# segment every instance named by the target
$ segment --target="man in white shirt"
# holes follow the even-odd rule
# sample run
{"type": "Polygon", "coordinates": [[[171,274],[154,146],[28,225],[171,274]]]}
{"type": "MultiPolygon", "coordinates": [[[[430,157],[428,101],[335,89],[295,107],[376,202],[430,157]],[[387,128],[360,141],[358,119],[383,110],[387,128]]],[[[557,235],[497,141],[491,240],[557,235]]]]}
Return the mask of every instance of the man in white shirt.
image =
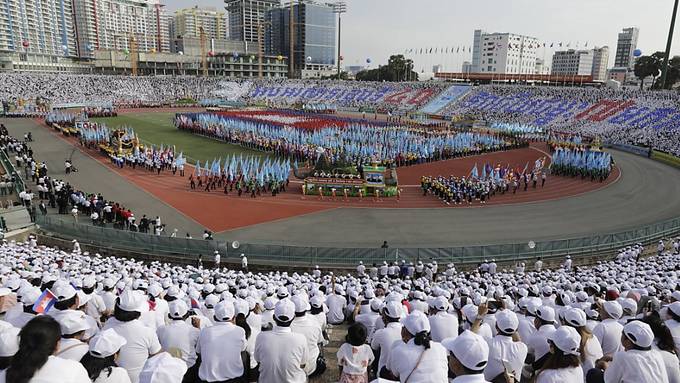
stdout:
{"type": "Polygon", "coordinates": [[[370,300],[369,306],[370,310],[367,312],[356,315],[355,321],[362,324],[366,327],[367,333],[367,343],[370,344],[375,328],[376,321],[380,319],[380,311],[382,307],[382,302],[379,298],[374,298],[370,300]]]}
{"type": "Polygon", "coordinates": [[[386,364],[389,359],[391,350],[394,343],[401,340],[401,334],[402,324],[399,322],[403,314],[403,305],[399,302],[391,301],[386,303],[382,310],[382,319],[385,324],[384,328],[380,329],[375,332],[371,342],[371,347],[378,362],[377,370],[378,374],[386,364]]]}
{"type": "Polygon", "coordinates": [[[484,371],[484,376],[489,382],[505,372],[505,363],[509,364],[512,368],[516,381],[520,380],[522,371],[528,350],[527,346],[520,341],[514,341],[512,337],[517,330],[519,323],[518,319],[515,313],[509,310],[501,310],[495,314],[497,334],[489,343],[489,351],[488,364],[484,371]]]}
{"type": "Polygon", "coordinates": [[[597,337],[601,344],[604,355],[612,355],[621,350],[621,334],[624,326],[618,322],[622,315],[622,307],[617,301],[604,301],[599,307],[600,316],[603,320],[593,330],[593,334],[597,337]]]}
{"type": "Polygon", "coordinates": [[[248,260],[244,253],[241,253],[240,258],[241,256],[241,268],[244,273],[248,273],[248,260]]]}
{"type": "Polygon", "coordinates": [[[302,294],[294,295],[291,300],[295,306],[295,319],[290,326],[292,332],[306,336],[308,352],[307,356],[308,358],[305,362],[305,371],[308,376],[313,375],[317,369],[317,359],[320,353],[320,345],[323,341],[323,335],[319,323],[315,320],[306,314],[311,308],[306,296],[302,294]]]}
{"type": "Polygon", "coordinates": [[[161,326],[157,329],[157,333],[162,349],[174,356],[181,359],[186,363],[189,369],[196,363],[196,347],[199,335],[199,329],[190,325],[185,322],[188,317],[188,305],[182,300],[175,300],[169,303],[169,312],[170,324],[161,326]]]}
{"type": "Polygon", "coordinates": [[[328,306],[327,319],[328,323],[335,325],[341,324],[345,319],[344,315],[344,311],[347,305],[347,301],[344,295],[344,290],[340,284],[337,284],[334,289],[335,291],[326,298],[326,305],[328,306]]]}
{"type": "Polygon", "coordinates": [[[307,340],[304,336],[291,331],[290,326],[295,316],[295,304],[289,299],[285,298],[276,303],[273,316],[275,323],[273,330],[261,332],[256,339],[255,352],[255,358],[260,362],[258,383],[278,383],[282,382],[293,383],[303,383],[307,381],[307,376],[304,369],[308,356],[307,340]]]}
{"type": "Polygon", "coordinates": [[[215,268],[218,269],[220,268],[220,253],[217,251],[215,251],[214,254],[214,258],[215,268]]]}
{"type": "Polygon", "coordinates": [[[614,354],[613,359],[608,365],[605,371],[604,378],[605,382],[610,383],[637,382],[646,383],[668,383],[669,379],[662,356],[657,351],[652,349],[652,345],[654,341],[654,334],[649,325],[640,321],[632,321],[623,327],[621,340],[622,346],[625,351],[620,351],[614,354]]]}
{"type": "Polygon", "coordinates": [[[366,268],[362,261],[360,261],[360,262],[356,269],[358,277],[360,277],[360,278],[365,276],[365,272],[366,268]]]}
{"type": "Polygon", "coordinates": [[[534,268],[536,272],[540,272],[542,270],[543,262],[541,258],[539,257],[536,261],[534,265],[534,268]]]}
{"type": "Polygon", "coordinates": [[[67,359],[79,362],[84,355],[88,352],[88,344],[82,341],[84,333],[90,328],[86,318],[86,314],[80,311],[70,311],[59,317],[58,321],[60,325],[62,336],[59,346],[59,350],[54,355],[63,359],[67,359]]]}
{"type": "Polygon", "coordinates": [[[456,377],[449,383],[488,383],[483,374],[485,367],[487,366],[489,354],[489,347],[484,338],[469,331],[465,331],[459,336],[455,338],[446,340],[441,344],[448,350],[448,365],[449,369],[456,377]]]}
{"type": "Polygon", "coordinates": [[[548,340],[549,336],[556,330],[555,325],[555,313],[553,308],[548,306],[541,306],[536,309],[536,317],[534,321],[534,324],[537,330],[526,342],[528,349],[528,354],[533,355],[533,361],[532,366],[535,371],[539,370],[549,355],[550,347],[548,340]]]}
{"type": "Polygon", "coordinates": [[[428,319],[429,319],[431,330],[431,337],[433,341],[441,342],[445,339],[454,338],[458,335],[458,328],[459,324],[457,315],[448,314],[449,303],[445,296],[438,296],[432,303],[432,312],[428,319]]]}
{"type": "Polygon", "coordinates": [[[220,382],[238,378],[244,375],[244,367],[241,356],[241,352],[245,351],[247,343],[244,329],[234,324],[235,312],[234,304],[230,301],[221,301],[215,306],[214,321],[214,326],[203,328],[200,333],[195,351],[201,356],[201,364],[199,368],[199,378],[205,382],[220,382]]]}

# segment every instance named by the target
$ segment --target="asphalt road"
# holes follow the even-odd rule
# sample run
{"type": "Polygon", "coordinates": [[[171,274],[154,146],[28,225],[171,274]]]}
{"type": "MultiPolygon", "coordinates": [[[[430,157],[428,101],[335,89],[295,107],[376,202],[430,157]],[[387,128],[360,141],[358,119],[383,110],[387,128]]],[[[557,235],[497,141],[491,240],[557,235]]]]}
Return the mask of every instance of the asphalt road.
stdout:
{"type": "MultiPolygon", "coordinates": [[[[550,201],[522,204],[451,209],[393,209],[341,208],[242,228],[217,234],[216,239],[238,240],[243,243],[283,244],[307,246],[376,247],[386,240],[394,247],[434,247],[510,243],[581,237],[596,233],[611,233],[633,228],[642,225],[680,216],[680,171],[661,163],[622,152],[614,151],[613,155],[622,172],[621,180],[607,187],[579,196],[550,201]]],[[[63,162],[73,151],[73,147],[46,128],[29,119],[0,119],[15,137],[31,130],[35,141],[32,146],[38,160],[46,160],[52,177],[65,179],[86,192],[102,192],[106,198],[118,201],[131,208],[139,218],[143,214],[160,216],[169,228],[180,228],[180,233],[189,232],[195,237],[203,232],[203,227],[185,215],[117,175],[99,162],[77,150],[73,153],[73,160],[80,172],[67,176],[63,173],[63,162]]]]}

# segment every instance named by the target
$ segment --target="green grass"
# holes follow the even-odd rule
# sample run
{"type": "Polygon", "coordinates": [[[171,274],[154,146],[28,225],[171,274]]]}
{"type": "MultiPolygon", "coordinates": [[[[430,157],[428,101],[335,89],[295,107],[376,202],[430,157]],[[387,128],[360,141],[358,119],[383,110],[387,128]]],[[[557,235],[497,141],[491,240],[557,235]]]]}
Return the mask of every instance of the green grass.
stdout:
{"type": "Polygon", "coordinates": [[[142,113],[127,114],[116,117],[102,118],[92,118],[93,121],[104,123],[111,129],[123,126],[129,126],[133,128],[143,144],[165,145],[175,145],[177,152],[182,152],[191,164],[195,164],[195,160],[206,161],[211,161],[215,158],[225,158],[234,154],[265,156],[271,156],[269,154],[218,141],[195,135],[176,129],[173,125],[174,112],[142,113]]]}

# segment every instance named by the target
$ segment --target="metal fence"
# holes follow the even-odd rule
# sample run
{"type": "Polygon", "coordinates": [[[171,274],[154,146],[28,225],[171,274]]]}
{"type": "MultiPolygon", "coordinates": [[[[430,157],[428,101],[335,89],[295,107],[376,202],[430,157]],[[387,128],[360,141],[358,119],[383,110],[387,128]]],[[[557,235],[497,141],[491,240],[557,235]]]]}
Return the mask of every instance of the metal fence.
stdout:
{"type": "Polygon", "coordinates": [[[70,216],[37,216],[37,223],[40,229],[53,235],[67,239],[77,238],[82,242],[114,250],[119,249],[154,254],[160,256],[166,255],[175,259],[195,260],[199,254],[209,257],[216,250],[222,254],[222,259],[234,260],[242,253],[256,263],[299,265],[355,265],[360,261],[367,263],[398,260],[425,261],[435,260],[440,263],[470,264],[493,258],[498,262],[511,262],[541,257],[546,260],[565,256],[580,257],[593,256],[639,242],[648,243],[680,234],[680,217],[620,232],[597,234],[587,237],[537,242],[533,248],[526,243],[428,248],[347,248],[315,247],[261,244],[241,244],[235,249],[231,242],[216,240],[174,238],[77,223],[70,216]]]}
{"type": "Polygon", "coordinates": [[[15,168],[15,167],[11,160],[7,154],[4,150],[0,150],[0,162],[9,176],[10,175],[13,175],[15,179],[14,182],[14,187],[17,193],[22,192],[25,188],[24,182],[22,178],[15,168]]]}

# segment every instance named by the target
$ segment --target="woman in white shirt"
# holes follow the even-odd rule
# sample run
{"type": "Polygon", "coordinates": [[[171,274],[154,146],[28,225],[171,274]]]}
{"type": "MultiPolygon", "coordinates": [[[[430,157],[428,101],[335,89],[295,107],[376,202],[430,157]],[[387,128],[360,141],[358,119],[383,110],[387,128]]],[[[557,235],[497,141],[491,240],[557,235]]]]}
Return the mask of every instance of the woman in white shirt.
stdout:
{"type": "Polygon", "coordinates": [[[582,383],[584,379],[583,371],[580,365],[579,353],[581,338],[577,331],[573,327],[565,326],[561,326],[554,332],[550,334],[548,338],[550,346],[550,355],[537,375],[536,383],[582,383]]]}
{"type": "Polygon", "coordinates": [[[653,314],[646,317],[641,321],[648,324],[654,334],[654,342],[652,345],[652,349],[660,353],[662,357],[668,377],[669,383],[680,383],[680,365],[678,362],[678,356],[675,350],[675,345],[669,328],[663,322],[658,315],[653,314]]]}
{"type": "Polygon", "coordinates": [[[595,363],[603,356],[602,348],[598,340],[587,327],[587,316],[583,310],[576,308],[568,308],[563,311],[563,317],[562,324],[573,327],[575,328],[581,337],[579,351],[580,355],[579,357],[584,375],[591,369],[595,367],[595,363]]]}
{"type": "Polygon", "coordinates": [[[84,355],[80,362],[86,369],[90,379],[95,383],[130,383],[130,379],[126,370],[118,366],[116,362],[118,358],[121,347],[127,343],[125,339],[119,335],[112,329],[107,329],[94,338],[90,341],[88,353],[84,355]]]}
{"type": "Polygon", "coordinates": [[[86,371],[78,362],[63,359],[53,356],[58,351],[61,334],[60,324],[50,316],[42,315],[34,318],[26,324],[20,333],[19,349],[13,358],[8,368],[0,373],[0,383],[91,383],[86,371]]]}

